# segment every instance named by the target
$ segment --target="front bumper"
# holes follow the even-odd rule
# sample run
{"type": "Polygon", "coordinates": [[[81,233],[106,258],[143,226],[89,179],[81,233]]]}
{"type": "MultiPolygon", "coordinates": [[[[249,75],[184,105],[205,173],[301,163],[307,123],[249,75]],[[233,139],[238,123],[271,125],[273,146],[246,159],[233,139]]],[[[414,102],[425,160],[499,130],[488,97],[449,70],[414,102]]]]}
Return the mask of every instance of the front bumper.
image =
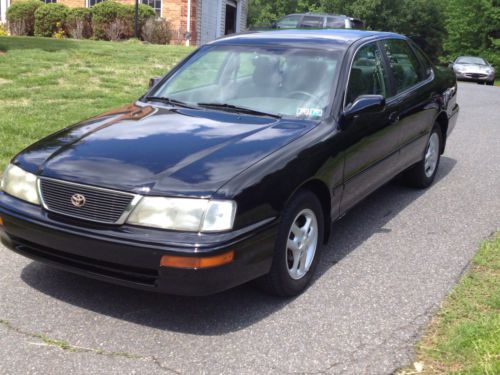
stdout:
{"type": "Polygon", "coordinates": [[[480,82],[490,82],[495,80],[495,73],[485,74],[487,73],[479,72],[478,73],[468,72],[462,73],[455,71],[456,76],[457,80],[467,81],[480,82]]]}
{"type": "Polygon", "coordinates": [[[65,220],[64,222],[38,207],[18,200],[0,192],[0,216],[5,224],[0,229],[0,241],[11,250],[35,260],[82,275],[118,284],[146,290],[183,295],[207,295],[222,291],[244,283],[267,273],[270,269],[276,236],[277,220],[269,220],[248,228],[223,234],[203,234],[172,232],[123,225],[118,227],[89,225],[65,220]],[[231,263],[216,267],[201,269],[185,269],[160,267],[160,260],[163,255],[192,256],[214,256],[228,251],[235,251],[234,259],[231,263]]]}

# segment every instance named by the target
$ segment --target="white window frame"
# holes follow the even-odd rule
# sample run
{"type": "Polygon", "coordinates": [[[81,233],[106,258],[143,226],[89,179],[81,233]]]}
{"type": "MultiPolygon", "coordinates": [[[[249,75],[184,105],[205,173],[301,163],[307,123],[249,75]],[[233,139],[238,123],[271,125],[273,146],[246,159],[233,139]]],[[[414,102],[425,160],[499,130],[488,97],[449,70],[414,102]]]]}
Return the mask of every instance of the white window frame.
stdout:
{"type": "MultiPolygon", "coordinates": [[[[160,12],[159,17],[163,18],[163,2],[166,0],[161,0],[160,3],[160,12]]],[[[143,4],[145,3],[143,3],[143,0],[140,0],[140,4],[143,4]]],[[[145,4],[146,6],[147,5],[149,4],[145,4]]]]}
{"type": "MultiPolygon", "coordinates": [[[[90,0],[85,0],[85,2],[86,8],[90,8],[91,6],[90,4],[90,0]]],[[[102,2],[106,0],[104,0],[99,1],[102,2]]]]}

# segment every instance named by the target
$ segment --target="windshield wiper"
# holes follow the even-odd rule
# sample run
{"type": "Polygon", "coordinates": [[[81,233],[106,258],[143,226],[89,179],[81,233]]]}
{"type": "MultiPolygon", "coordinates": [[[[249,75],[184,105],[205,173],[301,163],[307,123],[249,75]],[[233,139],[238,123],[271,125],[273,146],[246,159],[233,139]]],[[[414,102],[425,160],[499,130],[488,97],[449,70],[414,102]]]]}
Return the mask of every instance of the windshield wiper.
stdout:
{"type": "Polygon", "coordinates": [[[276,114],[272,114],[260,111],[245,107],[242,107],[230,104],[224,103],[197,103],[198,107],[211,108],[225,110],[232,112],[242,113],[252,115],[261,116],[265,116],[275,118],[280,120],[281,116],[276,114]]]}
{"type": "Polygon", "coordinates": [[[175,106],[179,106],[189,108],[193,108],[195,107],[184,102],[174,99],[166,97],[156,96],[147,96],[144,100],[151,101],[157,101],[166,103],[175,106]]]}

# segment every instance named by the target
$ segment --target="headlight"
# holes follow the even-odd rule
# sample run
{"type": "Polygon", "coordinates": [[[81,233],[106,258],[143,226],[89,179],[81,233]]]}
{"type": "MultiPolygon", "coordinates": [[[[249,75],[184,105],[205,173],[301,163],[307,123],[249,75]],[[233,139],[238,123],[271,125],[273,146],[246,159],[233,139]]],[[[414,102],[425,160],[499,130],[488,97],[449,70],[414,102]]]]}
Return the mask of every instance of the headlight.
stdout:
{"type": "Polygon", "coordinates": [[[127,221],[129,224],[166,229],[199,232],[208,232],[223,231],[232,229],[236,210],[236,203],[232,201],[224,201],[201,199],[150,197],[144,197],[132,212],[127,221]]]}
{"type": "Polygon", "coordinates": [[[10,195],[33,204],[39,205],[40,203],[37,188],[37,177],[33,174],[29,173],[18,167],[12,164],[10,164],[5,171],[1,184],[1,189],[10,195]]]}

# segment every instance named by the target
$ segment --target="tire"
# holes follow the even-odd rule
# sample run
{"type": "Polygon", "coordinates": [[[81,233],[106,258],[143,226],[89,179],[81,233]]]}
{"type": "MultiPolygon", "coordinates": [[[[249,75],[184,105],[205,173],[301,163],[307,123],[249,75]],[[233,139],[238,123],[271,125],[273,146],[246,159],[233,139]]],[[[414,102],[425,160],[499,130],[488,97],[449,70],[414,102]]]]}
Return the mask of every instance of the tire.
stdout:
{"type": "Polygon", "coordinates": [[[409,186],[422,189],[430,186],[433,182],[437,173],[439,165],[442,141],[443,138],[439,124],[435,124],[428,139],[422,160],[405,171],[402,177],[405,184],[409,186]]]}
{"type": "Polygon", "coordinates": [[[289,297],[298,295],[307,288],[316,269],[318,263],[324,232],[324,218],[320,202],[314,194],[307,190],[302,190],[295,195],[282,213],[282,219],[279,226],[271,269],[269,273],[257,280],[257,285],[266,292],[278,296],[289,297]],[[310,220],[308,235],[302,240],[307,221],[310,220]],[[295,246],[296,242],[304,244],[300,246],[295,246]],[[295,250],[292,249],[292,243],[295,250]],[[296,227],[292,228],[295,223],[296,227]]]}
{"type": "Polygon", "coordinates": [[[494,81],[489,81],[488,80],[487,85],[493,86],[494,85],[494,81]]]}

